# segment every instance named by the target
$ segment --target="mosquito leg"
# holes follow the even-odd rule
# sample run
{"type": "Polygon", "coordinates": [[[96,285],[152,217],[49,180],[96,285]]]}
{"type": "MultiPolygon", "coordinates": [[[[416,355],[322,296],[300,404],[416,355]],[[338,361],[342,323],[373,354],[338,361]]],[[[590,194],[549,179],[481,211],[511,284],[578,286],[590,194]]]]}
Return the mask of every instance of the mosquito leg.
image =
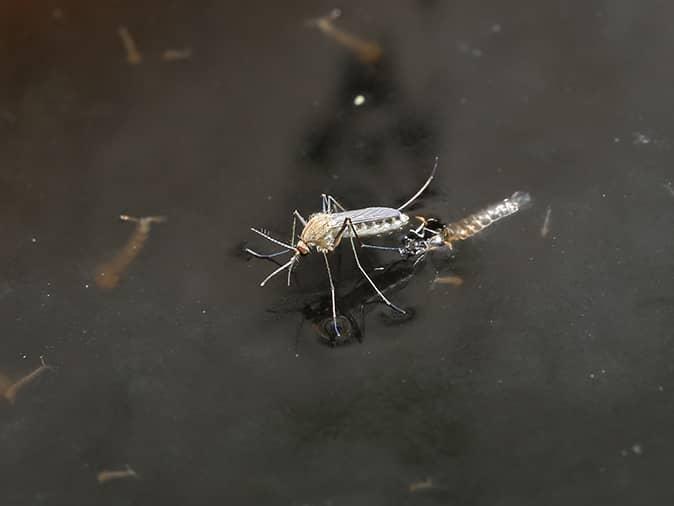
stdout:
{"type": "MultiPolygon", "coordinates": [[[[295,218],[299,219],[303,226],[306,226],[307,220],[301,215],[297,209],[293,212],[294,219],[295,218]]],[[[294,243],[295,239],[294,238],[294,232],[293,234],[293,238],[291,239],[291,243],[294,243]]]]}
{"type": "Polygon", "coordinates": [[[362,248],[366,248],[379,250],[390,251],[394,251],[398,253],[401,253],[401,248],[383,246],[367,244],[361,242],[360,245],[362,248]]]}
{"type": "Polygon", "coordinates": [[[398,307],[388,300],[385,295],[381,292],[362,266],[356,250],[355,239],[358,237],[355,229],[350,219],[348,218],[344,221],[349,227],[351,231],[350,237],[352,249],[357,266],[363,275],[368,281],[382,300],[391,308],[402,314],[407,314],[404,310],[398,307]]]}
{"type": "Polygon", "coordinates": [[[249,248],[245,248],[244,251],[259,259],[271,259],[271,258],[279,256],[286,253],[291,250],[283,250],[275,253],[269,254],[261,254],[249,248]]]}
{"type": "MultiPolygon", "coordinates": [[[[290,245],[294,244],[295,238],[297,217],[301,218],[299,219],[304,220],[296,209],[293,213],[293,219],[291,232],[290,245]]],[[[294,263],[289,266],[287,277],[287,286],[289,287],[291,283],[291,279],[294,263]]]]}
{"type": "Polygon", "coordinates": [[[335,329],[336,336],[341,336],[337,323],[336,314],[335,290],[333,282],[328,258],[325,252],[323,254],[325,261],[327,271],[328,275],[331,293],[332,311],[334,329],[335,329]]]}
{"type": "Polygon", "coordinates": [[[329,203],[331,209],[333,206],[343,212],[345,212],[346,208],[339,203],[335,198],[330,195],[327,195],[326,198],[329,203]]]}

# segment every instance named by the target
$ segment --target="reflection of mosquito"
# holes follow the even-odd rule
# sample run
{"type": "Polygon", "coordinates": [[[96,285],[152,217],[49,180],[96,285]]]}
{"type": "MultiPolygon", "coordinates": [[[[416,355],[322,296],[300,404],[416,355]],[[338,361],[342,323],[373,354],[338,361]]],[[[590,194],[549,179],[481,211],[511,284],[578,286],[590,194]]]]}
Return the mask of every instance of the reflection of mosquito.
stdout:
{"type": "MultiPolygon", "coordinates": [[[[350,343],[354,338],[361,342],[365,329],[365,317],[367,309],[382,303],[378,296],[372,293],[371,286],[362,278],[344,294],[339,296],[337,302],[337,307],[340,313],[337,317],[338,327],[340,334],[336,333],[331,312],[331,303],[328,297],[322,296],[309,301],[300,310],[304,319],[312,323],[322,342],[331,346],[337,346],[350,343]]],[[[416,273],[416,266],[402,258],[376,271],[371,275],[383,293],[388,294],[402,290],[416,273]]],[[[402,319],[381,315],[391,322],[402,323],[414,317],[414,311],[406,307],[406,312],[402,319]]]]}
{"type": "Polygon", "coordinates": [[[423,192],[434,178],[438,162],[437,157],[431,174],[421,188],[408,200],[398,208],[374,207],[352,210],[347,210],[331,195],[322,194],[322,211],[311,215],[307,221],[296,209],[293,213],[291,244],[280,241],[260,230],[251,228],[253,232],[287,249],[268,255],[259,254],[249,249],[245,250],[258,258],[271,258],[292,251],[294,253],[290,260],[274,271],[261,282],[260,286],[264,286],[271,278],[288,268],[287,282],[289,286],[292,269],[301,256],[306,256],[314,249],[323,255],[328,275],[331,293],[333,323],[336,334],[340,335],[337,319],[335,300],[335,291],[327,253],[334,251],[344,237],[349,238],[356,263],[362,274],[385,304],[404,315],[405,311],[394,305],[378,288],[362,266],[357,253],[355,239],[360,242],[360,238],[384,235],[400,229],[408,223],[409,217],[401,211],[412,204],[423,192]],[[296,223],[298,218],[304,228],[294,246],[296,223]]]}
{"type": "Polygon", "coordinates": [[[363,245],[364,247],[382,250],[396,251],[405,258],[416,257],[416,263],[422,260],[428,252],[442,248],[453,249],[453,243],[470,238],[496,222],[517,212],[528,205],[531,201],[530,195],[525,192],[515,192],[512,196],[485,208],[462,219],[446,225],[434,218],[416,217],[422,222],[416,229],[412,229],[403,239],[403,246],[396,248],[371,245],[363,245]]]}

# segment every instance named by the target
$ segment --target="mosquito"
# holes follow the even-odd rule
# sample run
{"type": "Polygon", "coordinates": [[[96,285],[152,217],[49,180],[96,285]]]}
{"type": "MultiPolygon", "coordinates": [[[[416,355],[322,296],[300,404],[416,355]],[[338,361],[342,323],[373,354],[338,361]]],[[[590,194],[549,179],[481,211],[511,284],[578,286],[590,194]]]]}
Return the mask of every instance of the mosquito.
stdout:
{"type": "Polygon", "coordinates": [[[402,211],[416,201],[434,179],[438,164],[437,156],[431,174],[420,189],[402,205],[396,208],[384,207],[370,207],[352,210],[348,210],[337,201],[332,195],[321,194],[322,207],[321,212],[310,215],[308,220],[303,217],[296,208],[293,213],[292,233],[290,243],[283,242],[256,228],[251,231],[286,249],[267,255],[261,254],[247,248],[246,251],[257,258],[271,259],[292,251],[292,257],[284,264],[267,276],[259,285],[263,286],[273,277],[287,269],[287,283],[290,287],[291,274],[294,267],[301,257],[307,256],[313,251],[323,254],[331,293],[332,317],[334,329],[337,336],[341,336],[337,322],[337,315],[335,299],[335,291],[328,254],[336,250],[344,237],[350,239],[351,247],[358,269],[384,303],[402,315],[406,312],[391,302],[376,285],[361,264],[356,247],[356,240],[363,246],[360,238],[380,236],[391,233],[406,226],[410,217],[402,211]],[[303,228],[298,240],[293,246],[298,219],[303,228]]]}

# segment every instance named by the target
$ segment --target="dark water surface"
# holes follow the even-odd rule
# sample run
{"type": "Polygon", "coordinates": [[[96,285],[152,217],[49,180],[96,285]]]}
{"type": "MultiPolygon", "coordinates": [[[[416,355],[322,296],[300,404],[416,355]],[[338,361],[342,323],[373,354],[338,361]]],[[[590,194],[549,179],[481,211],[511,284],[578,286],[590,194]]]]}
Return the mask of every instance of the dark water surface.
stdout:
{"type": "MultiPolygon", "coordinates": [[[[87,2],[64,0],[60,2],[4,2],[0,25],[0,372],[6,384],[39,366],[41,354],[58,369],[41,375],[0,408],[0,505],[393,505],[668,505],[674,502],[671,461],[674,453],[674,289],[674,180],[672,155],[674,55],[673,4],[655,1],[497,2],[384,1],[342,2],[337,26],[381,43],[383,58],[371,67],[304,22],[336,7],[326,2],[87,2]],[[399,205],[423,183],[437,154],[440,173],[418,211],[451,220],[521,189],[533,193],[534,206],[462,245],[452,260],[432,258],[391,299],[415,311],[410,321],[393,322],[384,307],[369,307],[363,343],[327,348],[300,312],[311,294],[325,294],[327,281],[321,257],[309,258],[297,267],[297,285],[288,290],[283,279],[257,286],[275,266],[240,255],[243,244],[273,250],[247,228],[258,225],[287,240],[293,208],[308,214],[319,209],[321,192],[331,192],[347,206],[399,205]],[[155,225],[116,289],[102,291],[95,284],[96,273],[126,242],[135,227],[116,218],[121,213],[167,216],[168,222],[155,225]],[[139,65],[127,64],[117,29],[126,25],[144,59],[139,65]],[[128,465],[141,477],[98,485],[96,473],[128,465]],[[437,270],[462,276],[461,287],[432,283],[437,270]],[[191,48],[187,61],[163,62],[164,50],[191,48]],[[549,235],[541,238],[541,226],[550,208],[549,235]],[[410,491],[411,484],[428,480],[431,487],[410,491]]],[[[339,287],[357,280],[349,248],[342,248],[339,287]]],[[[369,254],[368,265],[385,265],[392,256],[369,254]]]]}

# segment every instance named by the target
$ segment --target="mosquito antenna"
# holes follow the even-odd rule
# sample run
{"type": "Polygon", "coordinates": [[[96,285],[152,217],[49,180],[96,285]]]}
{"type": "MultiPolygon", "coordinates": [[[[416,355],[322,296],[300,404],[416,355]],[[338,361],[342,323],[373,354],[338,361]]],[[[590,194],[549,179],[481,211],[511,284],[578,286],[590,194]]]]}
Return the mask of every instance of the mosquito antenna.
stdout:
{"type": "Polygon", "coordinates": [[[289,249],[297,251],[295,247],[286,243],[276,239],[267,234],[266,233],[254,228],[251,228],[252,231],[265,238],[274,243],[289,249]]]}
{"type": "Polygon", "coordinates": [[[297,254],[296,254],[285,264],[280,267],[274,271],[263,280],[260,284],[260,286],[264,286],[267,282],[277,274],[290,267],[295,262],[297,254]]]}
{"type": "Polygon", "coordinates": [[[430,184],[433,179],[434,179],[438,165],[439,157],[436,156],[433,168],[431,173],[429,177],[421,188],[409,200],[399,207],[396,210],[401,211],[408,206],[414,202],[426,189],[430,184]]]}

